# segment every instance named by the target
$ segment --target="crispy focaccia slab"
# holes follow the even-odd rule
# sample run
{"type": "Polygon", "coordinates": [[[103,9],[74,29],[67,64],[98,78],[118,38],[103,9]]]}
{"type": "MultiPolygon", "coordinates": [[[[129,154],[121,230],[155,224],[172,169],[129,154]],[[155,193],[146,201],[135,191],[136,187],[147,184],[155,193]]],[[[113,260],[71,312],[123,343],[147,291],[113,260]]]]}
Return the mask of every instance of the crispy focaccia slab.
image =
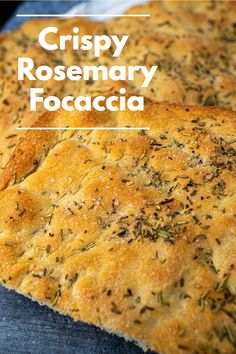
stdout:
{"type": "MultiPolygon", "coordinates": [[[[151,18],[114,19],[105,23],[97,23],[80,19],[69,19],[63,20],[41,19],[29,21],[17,30],[9,34],[0,35],[0,73],[1,77],[0,88],[0,168],[4,167],[23,133],[15,130],[17,126],[31,126],[43,112],[43,107],[39,107],[37,112],[30,112],[28,92],[30,87],[44,87],[46,95],[57,95],[60,99],[66,95],[92,95],[116,92],[122,87],[157,101],[189,104],[212,105],[228,108],[235,109],[236,95],[235,89],[236,85],[235,66],[236,55],[235,40],[235,3],[227,1],[173,2],[152,1],[147,5],[132,7],[127,13],[151,13],[151,18]],[[118,64],[125,65],[159,65],[158,73],[147,89],[140,89],[141,79],[138,75],[133,82],[93,81],[76,83],[67,80],[60,85],[52,80],[45,82],[18,82],[17,77],[17,60],[20,55],[33,58],[37,66],[48,65],[52,67],[56,65],[104,65],[109,66],[118,64]],[[122,56],[117,61],[106,53],[96,60],[88,53],[77,53],[69,48],[65,51],[46,52],[39,46],[37,37],[41,29],[49,25],[58,26],[60,30],[59,34],[71,34],[73,26],[79,26],[81,35],[87,34],[120,33],[130,34],[130,40],[122,56]]],[[[58,41],[58,37],[52,36],[51,41],[58,41]]]]}
{"type": "Polygon", "coordinates": [[[236,161],[236,113],[225,110],[192,106],[169,105],[146,102],[145,112],[109,112],[71,113],[60,111],[54,114],[46,114],[37,122],[37,126],[50,127],[150,127],[144,131],[83,131],[79,130],[59,131],[29,131],[17,147],[2,176],[0,198],[3,206],[0,217],[0,278],[2,284],[74,318],[87,322],[129,338],[160,353],[170,354],[187,353],[211,353],[234,354],[236,349],[236,271],[236,217],[235,213],[236,161]]]}

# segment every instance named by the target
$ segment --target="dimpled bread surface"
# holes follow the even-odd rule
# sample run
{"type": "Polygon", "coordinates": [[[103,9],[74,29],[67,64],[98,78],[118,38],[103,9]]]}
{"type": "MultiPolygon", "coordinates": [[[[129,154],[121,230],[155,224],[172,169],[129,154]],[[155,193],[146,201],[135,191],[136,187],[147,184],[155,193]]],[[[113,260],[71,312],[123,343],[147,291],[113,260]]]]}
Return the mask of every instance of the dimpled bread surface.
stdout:
{"type": "Polygon", "coordinates": [[[76,131],[29,131],[18,145],[2,175],[0,196],[3,207],[0,216],[0,278],[3,285],[33,299],[75,319],[87,322],[130,339],[161,354],[210,353],[234,354],[236,349],[235,335],[236,259],[235,189],[236,183],[236,112],[213,108],[162,104],[146,101],[145,112],[65,112],[47,113],[37,122],[36,126],[61,127],[66,125],[72,127],[149,127],[151,130],[121,131],[76,131]]]}

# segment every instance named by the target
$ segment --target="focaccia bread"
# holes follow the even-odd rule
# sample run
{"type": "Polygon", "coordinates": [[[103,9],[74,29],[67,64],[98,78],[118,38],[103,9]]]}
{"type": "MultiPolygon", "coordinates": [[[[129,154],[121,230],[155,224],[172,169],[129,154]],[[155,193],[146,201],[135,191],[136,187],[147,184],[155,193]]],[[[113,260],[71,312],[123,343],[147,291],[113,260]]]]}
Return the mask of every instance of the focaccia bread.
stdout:
{"type": "Polygon", "coordinates": [[[36,61],[36,65],[87,65],[91,64],[100,65],[159,65],[158,71],[155,78],[147,89],[140,89],[140,76],[136,77],[134,82],[118,82],[110,81],[106,82],[96,81],[82,82],[78,83],[67,80],[61,85],[52,80],[44,82],[34,82],[35,87],[45,87],[45,94],[57,95],[60,99],[67,94],[78,95],[92,95],[116,92],[122,86],[129,90],[142,94],[154,100],[188,104],[212,105],[234,109],[236,104],[236,95],[235,62],[236,58],[235,37],[235,20],[234,15],[235,3],[226,1],[182,2],[151,1],[148,5],[136,6],[130,9],[127,13],[151,13],[151,18],[114,19],[104,23],[100,23],[78,19],[57,20],[53,19],[42,19],[29,21],[13,33],[1,35],[0,42],[0,68],[1,78],[0,128],[3,133],[0,137],[0,168],[4,167],[22,134],[14,128],[18,126],[31,126],[44,110],[41,106],[36,112],[30,112],[28,90],[32,83],[28,81],[22,82],[17,81],[17,57],[22,56],[31,57],[36,61]],[[73,26],[79,26],[81,35],[85,34],[120,33],[130,34],[130,41],[118,61],[110,57],[108,53],[104,53],[99,60],[92,58],[88,53],[79,54],[69,49],[64,52],[46,52],[39,46],[37,37],[41,29],[48,25],[54,25],[60,27],[60,34],[71,34],[73,26]]]}
{"type": "Polygon", "coordinates": [[[236,86],[235,63],[236,59],[235,36],[235,3],[227,1],[174,2],[164,1],[151,1],[149,4],[131,8],[127,13],[151,13],[151,18],[128,18],[116,19],[103,23],[88,21],[81,19],[40,19],[29,21],[20,28],[12,33],[1,35],[0,50],[0,168],[4,167],[23,133],[15,130],[19,126],[31,126],[43,112],[43,108],[39,107],[37,112],[29,112],[29,87],[44,87],[46,95],[55,95],[61,98],[67,95],[86,95],[106,94],[118,91],[120,87],[160,102],[164,101],[174,103],[209,105],[219,106],[236,110],[236,86]],[[34,59],[37,66],[44,65],[54,66],[59,65],[105,65],[109,67],[113,65],[158,65],[158,72],[148,88],[140,89],[140,77],[136,76],[134,82],[96,81],[82,82],[71,82],[67,80],[61,85],[52,80],[44,82],[18,82],[17,77],[17,59],[21,56],[27,56],[34,59]],[[74,26],[80,26],[80,35],[87,34],[100,34],[104,33],[129,34],[130,38],[124,52],[117,61],[106,52],[100,58],[95,60],[89,53],[81,54],[69,48],[65,51],[45,52],[38,43],[38,33],[44,28],[51,25],[60,27],[60,34],[71,34],[74,26]]]}
{"type": "Polygon", "coordinates": [[[112,112],[71,113],[60,111],[54,114],[46,114],[37,123],[37,127],[72,127],[72,130],[29,131],[17,147],[2,175],[0,198],[3,206],[0,217],[0,278],[3,285],[78,320],[85,321],[133,340],[143,347],[149,347],[161,354],[197,353],[202,354],[234,354],[236,350],[236,217],[235,213],[236,161],[236,112],[193,106],[170,105],[146,102],[145,112],[112,112]],[[73,127],[128,127],[149,127],[150,130],[117,131],[73,130],[73,127]]]}

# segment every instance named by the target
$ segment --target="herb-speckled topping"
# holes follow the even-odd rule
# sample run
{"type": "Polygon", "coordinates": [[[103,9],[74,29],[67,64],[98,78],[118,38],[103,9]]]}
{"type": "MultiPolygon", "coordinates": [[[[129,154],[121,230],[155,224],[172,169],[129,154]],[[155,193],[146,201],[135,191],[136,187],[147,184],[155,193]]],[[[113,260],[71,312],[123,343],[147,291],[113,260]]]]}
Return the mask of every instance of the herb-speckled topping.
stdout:
{"type": "Polygon", "coordinates": [[[152,348],[158,352],[170,354],[189,353],[210,354],[215,353],[234,354],[236,349],[236,271],[236,216],[235,212],[236,160],[236,113],[224,110],[184,106],[175,106],[146,102],[145,113],[122,112],[116,113],[67,113],[45,114],[37,124],[56,126],[149,126],[151,131],[105,131],[85,131],[29,132],[18,146],[2,175],[0,196],[3,204],[0,220],[0,277],[3,284],[73,317],[122,334],[152,348]]]}

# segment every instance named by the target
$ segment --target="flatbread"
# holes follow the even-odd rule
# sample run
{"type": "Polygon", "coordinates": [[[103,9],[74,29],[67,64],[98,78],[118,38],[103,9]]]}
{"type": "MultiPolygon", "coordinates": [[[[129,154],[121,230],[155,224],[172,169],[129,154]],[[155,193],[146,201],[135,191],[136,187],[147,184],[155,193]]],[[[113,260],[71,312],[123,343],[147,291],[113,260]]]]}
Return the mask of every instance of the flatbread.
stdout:
{"type": "Polygon", "coordinates": [[[1,76],[0,89],[0,168],[4,167],[23,133],[15,130],[19,126],[31,126],[45,110],[40,106],[36,112],[30,112],[28,92],[29,87],[44,87],[46,95],[56,95],[61,98],[67,95],[91,95],[116,93],[120,87],[125,87],[130,92],[141,94],[156,101],[161,102],[208,105],[218,106],[236,110],[236,85],[235,62],[236,58],[235,29],[235,2],[223,1],[186,2],[180,1],[151,1],[148,5],[137,6],[130,9],[127,13],[151,13],[151,18],[128,18],[116,19],[103,23],[88,21],[81,19],[38,19],[27,22],[20,28],[12,33],[1,35],[0,50],[0,72],[1,76]],[[140,76],[135,77],[134,82],[95,81],[75,83],[67,80],[61,85],[52,80],[47,82],[18,82],[17,77],[17,59],[20,55],[33,58],[37,65],[79,65],[104,64],[108,67],[112,65],[159,65],[158,71],[155,78],[147,89],[140,88],[140,76]],[[121,57],[117,60],[106,53],[95,61],[89,54],[81,55],[68,49],[64,52],[46,52],[39,46],[37,38],[40,30],[49,25],[58,26],[61,34],[71,34],[73,26],[79,26],[81,35],[86,34],[118,33],[130,35],[130,40],[121,57]]]}
{"type": "Polygon", "coordinates": [[[46,114],[37,122],[37,126],[62,127],[150,127],[144,131],[75,131],[29,131],[17,147],[2,175],[0,197],[3,206],[0,217],[0,283],[75,319],[87,322],[135,341],[140,345],[164,354],[194,353],[205,354],[219,353],[234,354],[236,349],[236,328],[235,324],[236,302],[236,200],[235,196],[236,178],[236,112],[203,107],[170,105],[146,102],[145,112],[97,112],[85,113],[60,111],[54,114],[46,114]]]}

